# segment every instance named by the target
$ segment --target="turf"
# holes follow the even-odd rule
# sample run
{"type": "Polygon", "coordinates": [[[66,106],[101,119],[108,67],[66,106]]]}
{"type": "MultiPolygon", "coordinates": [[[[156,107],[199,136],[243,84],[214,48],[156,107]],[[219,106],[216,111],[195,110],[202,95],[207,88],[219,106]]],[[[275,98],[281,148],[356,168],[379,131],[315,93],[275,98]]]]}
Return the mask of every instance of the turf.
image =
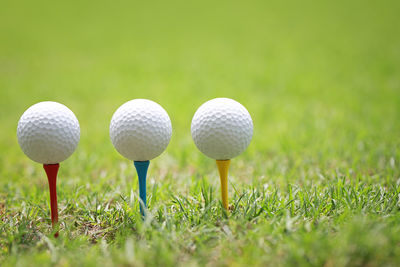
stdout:
{"type": "Polygon", "coordinates": [[[260,1],[248,2],[226,1],[193,3],[164,1],[148,4],[118,1],[88,3],[83,1],[54,2],[32,1],[2,1],[0,12],[0,266],[130,266],[395,266],[400,264],[400,42],[399,1],[378,1],[260,1]],[[49,193],[43,168],[23,155],[16,140],[16,122],[28,106],[43,100],[59,101],[75,111],[81,126],[81,141],[73,156],[61,164],[58,183],[61,229],[59,239],[52,236],[49,210],[49,193]],[[159,102],[169,113],[173,126],[173,136],[167,151],[150,163],[148,183],[148,217],[143,222],[139,214],[137,177],[132,163],[119,156],[109,140],[108,127],[112,115],[118,106],[132,98],[148,98],[159,102]],[[205,101],[217,97],[231,97],[247,107],[254,120],[254,138],[246,152],[232,161],[229,180],[230,214],[224,213],[221,207],[218,174],[214,161],[203,156],[195,147],[190,136],[190,122],[195,110],[205,101]]]}

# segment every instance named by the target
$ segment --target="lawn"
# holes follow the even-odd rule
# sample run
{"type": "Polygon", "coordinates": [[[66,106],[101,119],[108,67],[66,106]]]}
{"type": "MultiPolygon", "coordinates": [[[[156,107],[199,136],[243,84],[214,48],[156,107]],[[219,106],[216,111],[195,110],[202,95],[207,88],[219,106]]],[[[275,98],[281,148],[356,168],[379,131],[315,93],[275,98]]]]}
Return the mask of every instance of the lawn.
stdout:
{"type": "Polygon", "coordinates": [[[400,266],[400,1],[203,1],[196,3],[169,1],[154,1],[148,4],[120,1],[63,1],[2,1],[0,11],[0,266],[355,266],[400,266]],[[59,101],[74,111],[81,125],[81,140],[75,153],[61,165],[58,179],[59,207],[61,225],[60,238],[54,238],[51,228],[48,185],[42,166],[29,160],[20,149],[16,137],[17,120],[30,105],[45,100],[59,101]],[[174,133],[167,150],[150,164],[147,188],[149,209],[147,219],[142,221],[139,213],[137,176],[133,164],[118,154],[110,142],[108,129],[112,114],[122,103],[135,98],[149,98],[161,104],[170,115],[174,133]],[[250,111],[255,125],[252,143],[243,154],[232,160],[229,179],[230,214],[223,213],[220,198],[220,184],[215,161],[204,156],[195,147],[190,134],[191,117],[202,103],[216,97],[230,97],[240,102],[250,111]]]}

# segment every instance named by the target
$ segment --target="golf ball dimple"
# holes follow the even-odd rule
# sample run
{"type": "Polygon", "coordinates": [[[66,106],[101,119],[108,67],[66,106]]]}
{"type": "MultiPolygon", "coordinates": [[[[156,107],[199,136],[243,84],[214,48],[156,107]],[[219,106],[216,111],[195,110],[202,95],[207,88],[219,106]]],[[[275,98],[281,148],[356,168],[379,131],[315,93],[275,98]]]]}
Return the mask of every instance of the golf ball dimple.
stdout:
{"type": "Polygon", "coordinates": [[[221,160],[231,159],[241,154],[249,146],[253,133],[253,123],[250,115],[246,108],[237,101],[227,98],[217,98],[206,102],[197,110],[192,120],[191,127],[191,133],[194,141],[199,150],[207,156],[214,159],[221,160]]]}
{"type": "Polygon", "coordinates": [[[135,99],[127,102],[118,108],[112,117],[110,125],[110,135],[112,143],[118,152],[123,156],[134,161],[145,161],[153,159],[162,153],[168,145],[172,134],[172,127],[170,119],[166,111],[158,103],[145,99],[135,99]]]}
{"type": "Polygon", "coordinates": [[[62,162],[70,156],[75,150],[79,142],[80,136],[80,127],[77,119],[73,112],[64,105],[56,102],[47,101],[38,103],[32,106],[25,111],[18,122],[17,133],[18,142],[23,152],[32,160],[44,164],[53,164],[62,162]]]}

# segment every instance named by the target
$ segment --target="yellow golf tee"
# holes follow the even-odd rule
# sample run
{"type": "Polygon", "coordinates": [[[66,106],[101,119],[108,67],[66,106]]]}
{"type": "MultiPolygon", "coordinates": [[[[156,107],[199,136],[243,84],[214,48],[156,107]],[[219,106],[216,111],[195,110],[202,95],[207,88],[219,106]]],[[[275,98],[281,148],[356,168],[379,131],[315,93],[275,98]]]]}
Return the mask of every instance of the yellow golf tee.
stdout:
{"type": "Polygon", "coordinates": [[[225,211],[229,211],[228,200],[228,173],[230,162],[230,160],[216,160],[220,176],[221,184],[221,194],[223,207],[227,210],[225,211]]]}

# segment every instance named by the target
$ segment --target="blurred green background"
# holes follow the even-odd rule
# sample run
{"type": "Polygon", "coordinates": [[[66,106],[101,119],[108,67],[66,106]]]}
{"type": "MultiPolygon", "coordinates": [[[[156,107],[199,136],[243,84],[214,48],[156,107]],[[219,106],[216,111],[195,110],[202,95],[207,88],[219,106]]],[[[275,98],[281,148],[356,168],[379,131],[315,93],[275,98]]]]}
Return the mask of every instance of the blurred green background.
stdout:
{"type": "MultiPolygon", "coordinates": [[[[40,165],[32,162],[22,154],[16,139],[16,128],[19,117],[33,103],[48,100],[61,102],[74,111],[81,125],[81,141],[74,155],[61,166],[59,184],[61,202],[75,201],[85,203],[81,193],[74,195],[76,188],[83,187],[87,192],[99,194],[102,202],[137,189],[133,167],[115,151],[109,139],[108,128],[112,114],[122,103],[135,98],[149,98],[161,104],[170,115],[173,127],[173,136],[167,151],[154,161],[150,168],[150,184],[160,184],[160,203],[168,202],[172,193],[189,195],[196,180],[206,177],[217,193],[219,184],[214,162],[199,153],[191,140],[190,125],[193,114],[203,102],[216,97],[231,97],[245,105],[254,119],[254,138],[247,151],[232,162],[231,183],[238,188],[272,186],[285,189],[287,185],[325,185],[342,176],[384,186],[394,185],[399,180],[400,110],[400,1],[210,1],[192,2],[162,1],[137,2],[129,1],[2,1],[0,11],[0,201],[10,215],[21,212],[21,203],[36,204],[47,212],[47,183],[40,165]]],[[[3,249],[8,243],[12,232],[3,235],[3,249]]]]}
{"type": "Polygon", "coordinates": [[[400,46],[398,14],[399,6],[396,1],[371,2],[367,4],[362,1],[322,2],[307,1],[282,3],[278,1],[199,3],[171,2],[153,2],[146,4],[120,1],[112,2],[70,2],[66,3],[5,1],[2,5],[0,17],[0,80],[1,132],[2,158],[3,171],[10,170],[11,165],[28,163],[17,146],[15,133],[17,121],[25,109],[36,102],[50,100],[62,102],[75,112],[81,124],[82,138],[77,154],[90,154],[105,163],[118,158],[108,140],[108,124],[113,113],[120,104],[135,98],[149,98],[158,102],[169,112],[174,128],[173,138],[167,153],[182,163],[195,161],[198,156],[190,137],[190,120],[195,111],[204,101],[216,97],[230,97],[244,104],[253,116],[255,127],[254,141],[246,153],[252,159],[266,164],[271,156],[293,157],[297,161],[315,156],[318,164],[333,160],[335,165],[346,167],[361,164],[363,168],[379,168],[380,157],[393,157],[398,138],[400,46]],[[326,157],[326,161],[319,161],[319,156],[326,157]]]}

